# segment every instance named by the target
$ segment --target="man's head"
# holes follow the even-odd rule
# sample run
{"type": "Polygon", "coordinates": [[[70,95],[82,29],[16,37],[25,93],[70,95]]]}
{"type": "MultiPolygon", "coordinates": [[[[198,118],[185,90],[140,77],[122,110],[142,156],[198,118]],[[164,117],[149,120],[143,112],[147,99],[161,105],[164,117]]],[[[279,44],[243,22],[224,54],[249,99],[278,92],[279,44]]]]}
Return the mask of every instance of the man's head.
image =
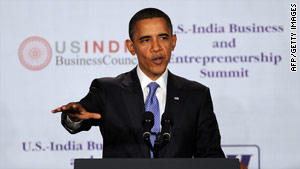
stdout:
{"type": "Polygon", "coordinates": [[[171,33],[173,33],[173,29],[171,21],[168,15],[166,14],[162,11],[158,9],[154,8],[146,8],[137,12],[131,19],[129,23],[129,34],[130,40],[134,41],[133,40],[133,36],[135,29],[136,23],[141,20],[147,19],[158,18],[163,18],[167,23],[167,24],[171,31],[171,33]]]}
{"type": "Polygon", "coordinates": [[[140,69],[151,79],[155,80],[161,76],[164,72],[170,60],[171,54],[175,47],[177,38],[172,32],[172,25],[170,19],[166,14],[161,11],[157,9],[151,8],[146,8],[136,13],[131,19],[129,25],[129,34],[131,40],[127,40],[126,43],[128,49],[132,55],[137,55],[140,69]]]}

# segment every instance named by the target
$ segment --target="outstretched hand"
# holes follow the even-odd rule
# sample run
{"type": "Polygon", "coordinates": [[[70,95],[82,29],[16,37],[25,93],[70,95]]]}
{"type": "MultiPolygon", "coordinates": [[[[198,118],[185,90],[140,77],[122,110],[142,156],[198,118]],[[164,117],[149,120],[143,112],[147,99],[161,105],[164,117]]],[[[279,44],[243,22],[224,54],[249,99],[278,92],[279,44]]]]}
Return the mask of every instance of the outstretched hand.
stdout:
{"type": "Polygon", "coordinates": [[[84,108],[78,103],[71,102],[71,103],[62,106],[55,109],[51,111],[53,113],[62,112],[68,115],[71,120],[75,122],[77,122],[81,120],[92,119],[100,119],[101,117],[102,116],[98,113],[94,113],[86,111],[85,108],[84,108]]]}

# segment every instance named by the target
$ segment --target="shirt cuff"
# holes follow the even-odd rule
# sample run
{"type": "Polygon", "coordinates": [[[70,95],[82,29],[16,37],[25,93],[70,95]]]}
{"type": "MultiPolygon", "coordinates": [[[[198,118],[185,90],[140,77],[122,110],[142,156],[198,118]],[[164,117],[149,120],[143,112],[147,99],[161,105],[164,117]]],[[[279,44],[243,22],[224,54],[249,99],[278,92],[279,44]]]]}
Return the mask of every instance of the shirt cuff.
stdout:
{"type": "Polygon", "coordinates": [[[70,129],[75,130],[79,129],[81,127],[83,120],[81,120],[77,122],[72,121],[69,117],[68,115],[66,119],[66,124],[70,129]]]}

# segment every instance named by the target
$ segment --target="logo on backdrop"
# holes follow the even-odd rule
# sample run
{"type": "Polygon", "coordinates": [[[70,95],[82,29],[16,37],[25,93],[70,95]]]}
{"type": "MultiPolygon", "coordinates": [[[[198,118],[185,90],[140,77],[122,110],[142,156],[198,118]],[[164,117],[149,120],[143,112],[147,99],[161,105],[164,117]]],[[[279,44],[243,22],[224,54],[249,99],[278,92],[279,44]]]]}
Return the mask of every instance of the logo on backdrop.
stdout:
{"type": "Polygon", "coordinates": [[[226,152],[227,159],[228,158],[238,158],[240,161],[241,162],[249,168],[253,168],[260,169],[260,160],[261,162],[260,156],[261,152],[260,151],[260,147],[257,145],[222,145],[222,148],[224,152],[226,152]]]}
{"type": "Polygon", "coordinates": [[[125,41],[109,40],[86,40],[82,41],[74,40],[57,40],[49,43],[44,39],[40,37],[34,36],[28,38],[22,42],[19,48],[19,59],[23,66],[31,70],[40,70],[46,67],[50,62],[53,57],[54,63],[56,67],[69,66],[102,66],[133,65],[137,65],[137,58],[132,56],[128,53],[125,41]]]}
{"type": "Polygon", "coordinates": [[[50,63],[52,56],[52,51],[51,47],[47,41],[40,37],[34,36],[26,39],[22,42],[19,48],[19,52],[18,53],[19,59],[23,66],[30,70],[36,71],[44,68],[50,63]]]}

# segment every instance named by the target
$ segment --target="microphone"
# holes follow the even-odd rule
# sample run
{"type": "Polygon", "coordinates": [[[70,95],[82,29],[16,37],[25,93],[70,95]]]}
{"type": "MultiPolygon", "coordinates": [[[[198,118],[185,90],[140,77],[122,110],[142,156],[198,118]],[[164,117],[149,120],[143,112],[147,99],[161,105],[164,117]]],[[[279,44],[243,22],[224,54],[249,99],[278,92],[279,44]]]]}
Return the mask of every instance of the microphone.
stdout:
{"type": "Polygon", "coordinates": [[[162,128],[161,133],[163,141],[163,144],[166,144],[170,142],[171,134],[172,121],[171,120],[170,115],[169,113],[165,113],[162,115],[162,119],[161,122],[162,128]]]}
{"type": "Polygon", "coordinates": [[[152,112],[147,111],[147,112],[144,113],[143,118],[142,125],[144,129],[143,135],[144,141],[148,147],[152,150],[152,145],[150,139],[151,134],[151,130],[154,125],[154,116],[152,112]]]}

